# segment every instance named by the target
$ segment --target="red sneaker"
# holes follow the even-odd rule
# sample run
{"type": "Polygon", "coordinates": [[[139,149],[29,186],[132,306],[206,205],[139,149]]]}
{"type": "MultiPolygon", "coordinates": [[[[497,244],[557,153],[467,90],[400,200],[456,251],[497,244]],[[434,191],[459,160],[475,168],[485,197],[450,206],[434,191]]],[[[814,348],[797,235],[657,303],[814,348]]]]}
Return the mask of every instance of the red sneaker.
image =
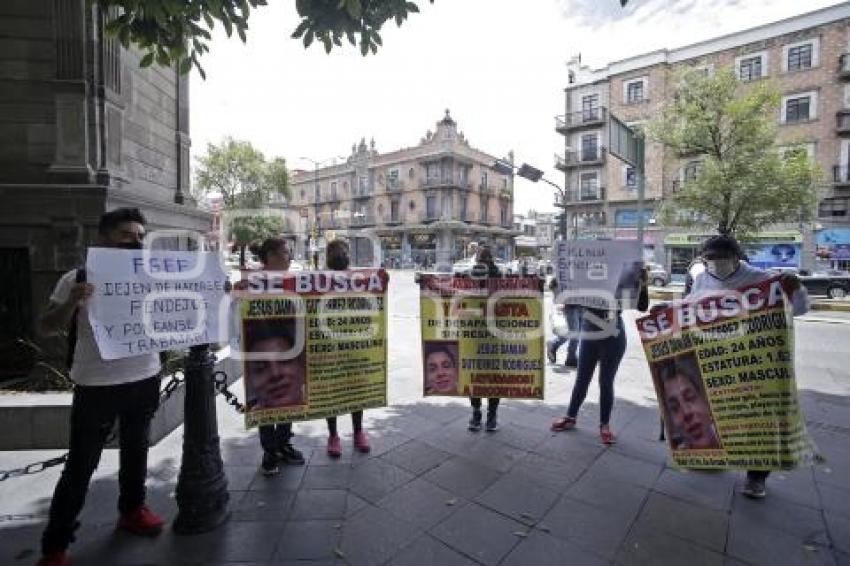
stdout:
{"type": "Polygon", "coordinates": [[[70,560],[66,551],[57,551],[44,554],[38,562],[36,566],[70,566],[70,560]]]}
{"type": "Polygon", "coordinates": [[[164,521],[150,510],[147,506],[142,505],[134,511],[122,514],[118,522],[117,528],[141,536],[156,536],[160,534],[163,528],[164,521]]]}
{"type": "Polygon", "coordinates": [[[366,433],[362,430],[361,430],[354,433],[354,445],[357,450],[362,453],[369,453],[371,448],[366,433]]]}
{"type": "Polygon", "coordinates": [[[327,452],[329,456],[336,458],[341,456],[342,452],[341,444],[340,439],[338,435],[332,435],[328,437],[327,448],[327,452]]]}

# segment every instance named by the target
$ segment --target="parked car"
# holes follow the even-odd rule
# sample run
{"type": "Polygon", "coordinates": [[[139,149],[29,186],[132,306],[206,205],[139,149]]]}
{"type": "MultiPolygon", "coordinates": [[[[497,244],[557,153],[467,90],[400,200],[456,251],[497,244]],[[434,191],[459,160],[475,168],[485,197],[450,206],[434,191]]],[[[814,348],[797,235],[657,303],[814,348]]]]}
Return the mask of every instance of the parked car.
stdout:
{"type": "Polygon", "coordinates": [[[670,275],[664,267],[658,263],[648,262],[645,264],[649,271],[648,278],[650,285],[661,287],[668,285],[671,279],[670,275]]]}
{"type": "Polygon", "coordinates": [[[811,295],[825,295],[832,299],[846,298],[850,291],[850,273],[838,271],[825,271],[823,272],[816,272],[809,275],[801,275],[800,280],[803,285],[811,295]]]}
{"type": "Polygon", "coordinates": [[[469,274],[472,268],[475,263],[474,257],[469,257],[458,261],[453,264],[452,269],[453,274],[469,274]]]}

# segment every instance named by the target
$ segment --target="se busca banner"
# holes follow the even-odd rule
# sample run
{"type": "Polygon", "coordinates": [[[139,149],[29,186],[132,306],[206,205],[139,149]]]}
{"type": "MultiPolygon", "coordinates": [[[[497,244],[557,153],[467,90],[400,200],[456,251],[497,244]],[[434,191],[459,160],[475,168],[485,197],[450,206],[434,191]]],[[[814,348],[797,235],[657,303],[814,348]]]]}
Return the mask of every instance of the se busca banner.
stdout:
{"type": "Polygon", "coordinates": [[[234,356],[243,359],[246,407],[245,418],[248,427],[279,422],[301,421],[334,416],[364,409],[387,406],[386,290],[389,277],[384,270],[352,270],[348,271],[296,272],[292,273],[264,271],[246,273],[244,281],[235,292],[239,341],[233,347],[234,356]]]}
{"type": "Polygon", "coordinates": [[[680,302],[636,320],[649,364],[673,459],[678,466],[689,468],[768,470],[788,469],[811,463],[815,452],[806,431],[797,395],[794,368],[793,320],[785,289],[778,277],[757,285],[700,298],[690,302],[680,302]]]}

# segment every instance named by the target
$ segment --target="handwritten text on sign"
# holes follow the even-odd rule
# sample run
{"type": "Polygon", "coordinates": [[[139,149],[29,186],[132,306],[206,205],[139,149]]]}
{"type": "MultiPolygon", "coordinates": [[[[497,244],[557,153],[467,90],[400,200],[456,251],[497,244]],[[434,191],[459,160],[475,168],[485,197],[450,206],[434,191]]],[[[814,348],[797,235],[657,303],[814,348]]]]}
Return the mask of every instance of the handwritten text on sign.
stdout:
{"type": "Polygon", "coordinates": [[[89,318],[100,354],[105,359],[116,359],[224,340],[219,323],[219,309],[225,294],[226,277],[215,252],[190,252],[89,248],[86,268],[88,282],[95,286],[94,294],[89,302],[89,318]]]}

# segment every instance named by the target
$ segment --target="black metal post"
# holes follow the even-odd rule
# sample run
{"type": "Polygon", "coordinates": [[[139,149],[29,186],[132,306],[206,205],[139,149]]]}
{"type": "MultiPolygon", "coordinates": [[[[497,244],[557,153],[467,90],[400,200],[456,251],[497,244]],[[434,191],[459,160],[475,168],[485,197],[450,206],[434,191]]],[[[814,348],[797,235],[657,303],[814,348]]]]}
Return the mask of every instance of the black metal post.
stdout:
{"type": "Polygon", "coordinates": [[[213,530],[229,518],[227,482],[220,451],[220,440],[218,435],[213,376],[214,357],[209,350],[209,345],[191,346],[185,374],[186,387],[184,405],[184,436],[182,462],[175,496],[179,510],[173,525],[174,532],[178,534],[195,534],[213,530]]]}

